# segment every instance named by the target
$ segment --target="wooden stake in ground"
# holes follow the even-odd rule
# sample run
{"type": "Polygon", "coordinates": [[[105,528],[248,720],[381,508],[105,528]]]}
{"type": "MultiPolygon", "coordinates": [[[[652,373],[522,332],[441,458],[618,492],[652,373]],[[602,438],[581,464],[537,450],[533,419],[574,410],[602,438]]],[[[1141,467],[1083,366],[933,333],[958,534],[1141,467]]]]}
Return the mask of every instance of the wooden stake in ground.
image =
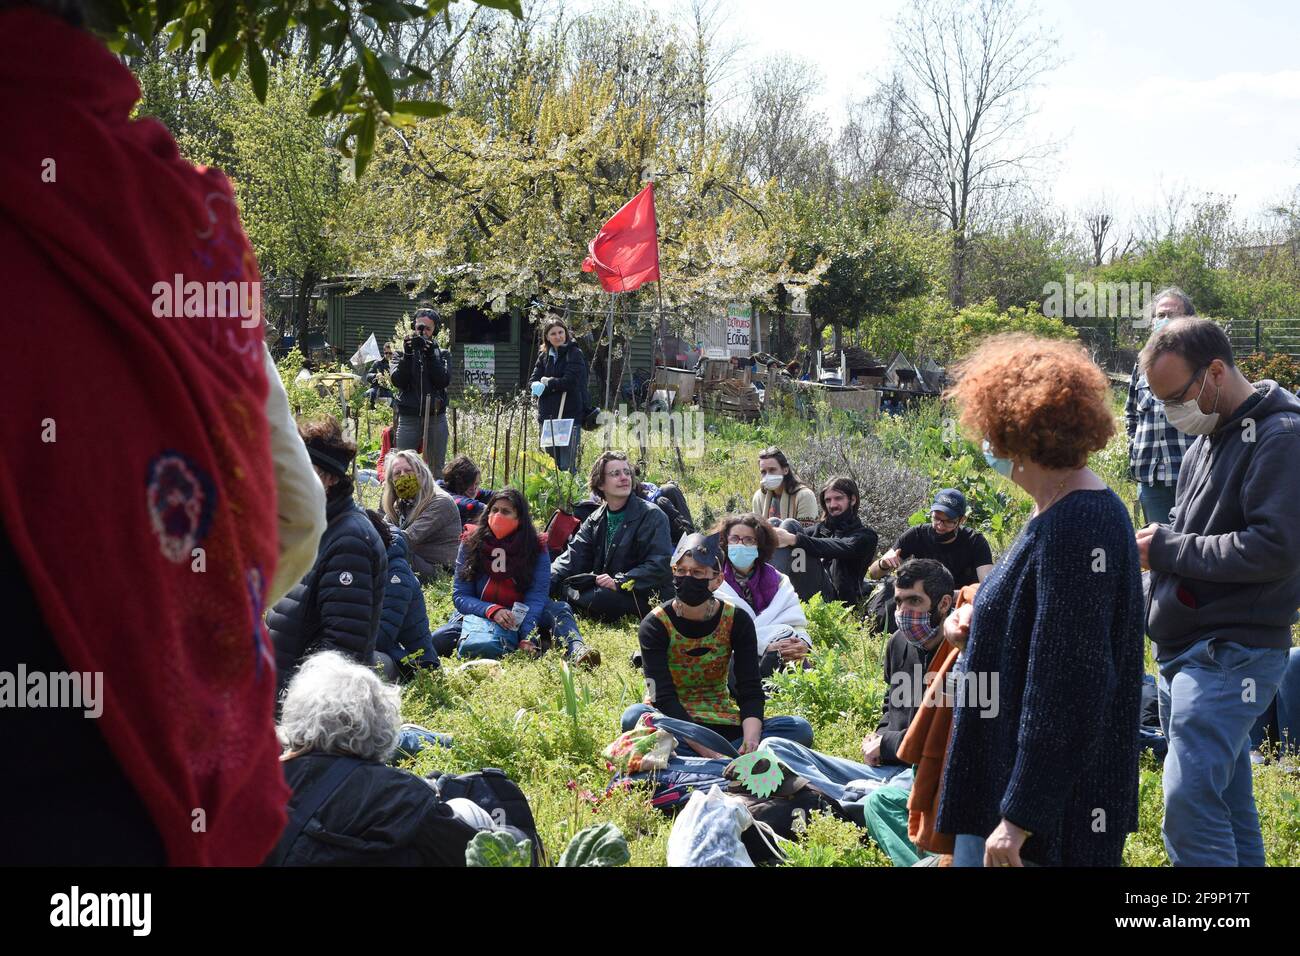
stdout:
{"type": "Polygon", "coordinates": [[[503,472],[503,486],[510,486],[510,481],[512,460],[511,451],[511,443],[513,423],[514,408],[513,405],[508,409],[507,416],[507,423],[505,431],[504,457],[503,472]]]}
{"type": "Polygon", "coordinates": [[[492,450],[491,475],[491,482],[492,487],[496,488],[497,442],[498,444],[500,431],[499,427],[500,423],[500,407],[498,403],[494,409],[494,434],[492,450]]]}
{"type": "Polygon", "coordinates": [[[528,421],[529,417],[528,412],[533,409],[525,402],[524,407],[524,435],[519,442],[519,460],[520,490],[525,493],[528,486],[528,421]]]}

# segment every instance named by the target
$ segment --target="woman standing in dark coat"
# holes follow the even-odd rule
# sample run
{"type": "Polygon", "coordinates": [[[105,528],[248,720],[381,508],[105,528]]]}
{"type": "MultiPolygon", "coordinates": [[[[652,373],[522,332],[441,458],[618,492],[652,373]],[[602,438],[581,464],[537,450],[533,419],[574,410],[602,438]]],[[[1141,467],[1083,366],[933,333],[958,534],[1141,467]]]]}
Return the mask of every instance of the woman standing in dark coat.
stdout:
{"type": "Polygon", "coordinates": [[[1120,866],[1126,837],[1138,824],[1138,724],[1143,652],[1143,606],[1138,555],[1126,506],[1086,465],[1089,453],[1104,448],[1116,427],[1107,401],[1108,379],[1076,344],[1017,335],[991,339],[963,364],[953,393],[965,427],[984,438],[988,464],[1032,495],[1036,506],[1030,521],[981,586],[973,606],[954,613],[944,631],[957,644],[969,628],[967,647],[957,663],[956,703],[938,814],[938,830],[955,835],[954,866],[1064,865],[1069,866],[1120,866]]]}
{"type": "Polygon", "coordinates": [[[581,424],[587,404],[588,367],[586,358],[570,334],[566,324],[557,317],[547,321],[543,328],[543,343],[531,378],[533,395],[538,398],[538,423],[553,419],[572,419],[573,427],[568,445],[550,448],[558,469],[576,473],[581,424]]]}

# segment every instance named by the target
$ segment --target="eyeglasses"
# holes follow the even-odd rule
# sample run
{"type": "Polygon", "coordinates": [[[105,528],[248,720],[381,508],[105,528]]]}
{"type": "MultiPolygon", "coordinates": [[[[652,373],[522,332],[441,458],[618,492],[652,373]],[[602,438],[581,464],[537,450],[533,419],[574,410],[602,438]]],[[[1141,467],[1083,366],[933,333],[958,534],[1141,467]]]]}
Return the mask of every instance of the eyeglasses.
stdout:
{"type": "Polygon", "coordinates": [[[730,536],[727,541],[728,544],[737,545],[755,545],[757,541],[756,537],[743,538],[735,536],[730,536]]]}
{"type": "Polygon", "coordinates": [[[422,334],[427,333],[431,333],[433,330],[432,326],[424,325],[417,325],[416,330],[422,334]]]}
{"type": "Polygon", "coordinates": [[[629,469],[620,469],[612,471],[606,472],[606,478],[630,477],[634,477],[634,472],[629,469]]]}
{"type": "Polygon", "coordinates": [[[1161,400],[1163,404],[1178,404],[1182,402],[1187,392],[1192,386],[1196,380],[1209,366],[1205,365],[1197,369],[1185,387],[1179,391],[1176,398],[1172,397],[1168,399],[1161,400]]]}
{"type": "Polygon", "coordinates": [[[954,519],[937,512],[932,515],[932,522],[941,527],[956,527],[959,523],[959,519],[954,519]]]}

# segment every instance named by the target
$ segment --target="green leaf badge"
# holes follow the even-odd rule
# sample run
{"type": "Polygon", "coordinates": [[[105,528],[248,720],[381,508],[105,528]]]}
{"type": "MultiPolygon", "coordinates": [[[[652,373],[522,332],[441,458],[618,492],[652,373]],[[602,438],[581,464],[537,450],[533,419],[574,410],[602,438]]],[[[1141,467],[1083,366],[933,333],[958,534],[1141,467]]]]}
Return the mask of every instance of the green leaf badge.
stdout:
{"type": "Polygon", "coordinates": [[[784,775],[774,755],[768,750],[760,748],[733,761],[729,768],[734,772],[739,783],[752,794],[760,799],[768,797],[778,789],[782,782],[784,775]]]}
{"type": "Polygon", "coordinates": [[[531,860],[531,841],[527,839],[517,841],[509,834],[499,831],[481,831],[468,844],[466,850],[466,865],[472,867],[529,867],[531,860]]]}
{"type": "Polygon", "coordinates": [[[607,822],[586,828],[575,835],[564,852],[559,865],[563,867],[613,867],[626,864],[630,859],[630,853],[624,836],[614,823],[607,822]]]}

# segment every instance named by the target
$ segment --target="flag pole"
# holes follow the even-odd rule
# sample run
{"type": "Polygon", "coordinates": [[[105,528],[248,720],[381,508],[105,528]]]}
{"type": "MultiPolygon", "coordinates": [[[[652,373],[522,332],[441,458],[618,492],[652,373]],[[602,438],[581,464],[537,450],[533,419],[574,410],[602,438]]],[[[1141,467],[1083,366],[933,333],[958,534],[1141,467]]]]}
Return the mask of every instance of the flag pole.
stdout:
{"type": "Polygon", "coordinates": [[[610,408],[610,388],[612,376],[612,361],[614,325],[615,293],[610,293],[610,309],[606,327],[607,339],[607,364],[605,378],[605,398],[604,407],[607,412],[610,408]]]}
{"type": "MultiPolygon", "coordinates": [[[[666,348],[664,344],[665,334],[665,322],[662,297],[662,278],[655,282],[656,287],[658,311],[658,342],[661,366],[667,368],[666,348]]],[[[652,364],[650,384],[647,389],[646,404],[647,412],[654,392],[654,388],[657,377],[652,354],[652,364]]]]}

